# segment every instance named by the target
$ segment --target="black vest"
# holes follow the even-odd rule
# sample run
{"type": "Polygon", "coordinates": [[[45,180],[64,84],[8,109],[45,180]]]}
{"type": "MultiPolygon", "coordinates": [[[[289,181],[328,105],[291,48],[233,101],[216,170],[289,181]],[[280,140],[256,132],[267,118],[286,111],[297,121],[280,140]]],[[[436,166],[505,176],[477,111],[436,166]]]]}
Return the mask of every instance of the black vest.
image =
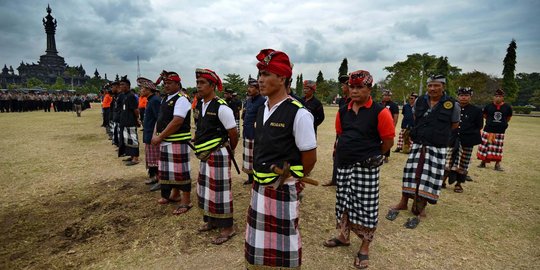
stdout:
{"type": "Polygon", "coordinates": [[[342,131],[336,147],[336,159],[338,166],[352,165],[374,156],[381,155],[381,139],[378,130],[378,115],[385,108],[381,105],[373,102],[370,108],[362,107],[358,110],[358,115],[353,110],[349,110],[347,105],[340,108],[339,113],[342,131]]]}
{"type": "MultiPolygon", "coordinates": [[[[169,123],[173,120],[174,116],[174,108],[176,103],[179,98],[183,96],[181,93],[178,93],[167,102],[167,97],[164,97],[161,102],[160,110],[156,124],[156,131],[158,134],[165,130],[169,123]]],[[[185,117],[183,123],[179,128],[168,137],[163,140],[166,141],[172,141],[170,142],[179,141],[186,141],[191,139],[191,135],[190,131],[191,127],[191,109],[185,117]]]]}
{"type": "Polygon", "coordinates": [[[286,160],[292,166],[301,165],[301,155],[300,151],[296,145],[295,138],[293,135],[293,126],[295,117],[298,110],[304,106],[301,103],[295,100],[288,98],[276,109],[263,125],[264,112],[265,106],[261,106],[258,111],[256,118],[255,127],[254,152],[254,171],[261,173],[267,173],[271,172],[270,167],[273,164],[280,165],[286,160]]]}
{"type": "MultiPolygon", "coordinates": [[[[227,140],[228,136],[228,132],[219,119],[218,115],[219,107],[223,105],[227,107],[227,103],[223,99],[216,97],[210,101],[210,102],[203,117],[199,116],[196,126],[196,136],[194,144],[195,144],[196,152],[209,150],[213,150],[227,140]],[[208,142],[213,141],[212,144],[208,142]],[[204,144],[209,143],[208,146],[204,144]]],[[[202,114],[202,108],[204,100],[200,100],[202,101],[197,103],[196,110],[202,114]]]]}
{"type": "Polygon", "coordinates": [[[427,96],[427,95],[417,99],[414,110],[415,124],[411,132],[411,138],[415,143],[438,147],[447,147],[450,138],[452,122],[451,120],[455,104],[455,101],[444,95],[434,109],[430,109],[427,96]]]}

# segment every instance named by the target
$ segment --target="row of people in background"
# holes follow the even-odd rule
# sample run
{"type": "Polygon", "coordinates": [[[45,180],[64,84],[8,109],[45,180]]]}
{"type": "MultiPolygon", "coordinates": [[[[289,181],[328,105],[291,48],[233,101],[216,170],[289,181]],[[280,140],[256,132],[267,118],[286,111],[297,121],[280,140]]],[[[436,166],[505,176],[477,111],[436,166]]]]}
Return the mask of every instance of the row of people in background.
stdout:
{"type": "Polygon", "coordinates": [[[82,101],[81,106],[81,110],[90,108],[90,102],[94,101],[90,96],[71,93],[52,93],[42,92],[38,93],[30,92],[2,92],[0,94],[0,113],[37,111],[42,110],[45,112],[51,112],[51,107],[54,112],[68,112],[75,111],[74,103],[75,99],[79,99],[82,101]]]}

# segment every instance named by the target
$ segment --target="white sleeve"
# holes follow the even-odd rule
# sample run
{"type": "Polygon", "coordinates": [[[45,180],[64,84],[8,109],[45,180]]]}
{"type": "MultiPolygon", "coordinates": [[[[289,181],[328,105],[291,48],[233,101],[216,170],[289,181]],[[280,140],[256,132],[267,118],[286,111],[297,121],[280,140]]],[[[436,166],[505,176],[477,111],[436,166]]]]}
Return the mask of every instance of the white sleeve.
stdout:
{"type": "Polygon", "coordinates": [[[180,117],[185,118],[187,114],[191,109],[191,104],[188,100],[188,99],[183,96],[179,98],[175,104],[173,115],[176,116],[180,117]]]}
{"type": "Polygon", "coordinates": [[[236,128],[236,123],[232,109],[230,107],[223,105],[222,104],[219,108],[218,113],[218,117],[221,122],[225,128],[225,129],[230,130],[228,129],[236,128]]]}
{"type": "Polygon", "coordinates": [[[293,134],[295,137],[295,141],[296,145],[300,151],[308,151],[316,148],[317,146],[316,135],[314,129],[314,117],[306,108],[302,108],[298,110],[294,120],[293,129],[293,134]]]}

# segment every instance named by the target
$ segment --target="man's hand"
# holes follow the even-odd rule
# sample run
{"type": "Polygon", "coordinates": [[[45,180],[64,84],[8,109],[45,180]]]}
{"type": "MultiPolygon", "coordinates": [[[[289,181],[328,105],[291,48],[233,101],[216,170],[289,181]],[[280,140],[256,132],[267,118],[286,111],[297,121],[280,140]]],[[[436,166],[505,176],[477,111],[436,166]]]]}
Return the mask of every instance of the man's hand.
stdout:
{"type": "Polygon", "coordinates": [[[161,143],[162,139],[158,136],[156,136],[154,135],[151,140],[151,144],[154,145],[159,145],[161,143]]]}

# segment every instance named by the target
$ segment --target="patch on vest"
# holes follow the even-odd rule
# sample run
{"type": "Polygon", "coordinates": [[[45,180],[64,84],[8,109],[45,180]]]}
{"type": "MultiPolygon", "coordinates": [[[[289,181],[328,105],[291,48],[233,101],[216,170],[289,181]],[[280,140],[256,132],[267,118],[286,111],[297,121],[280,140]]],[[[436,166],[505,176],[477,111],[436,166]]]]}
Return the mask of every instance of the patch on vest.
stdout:
{"type": "Polygon", "coordinates": [[[216,113],[212,112],[206,112],[206,114],[216,116],[214,115],[218,115],[216,113]]]}
{"type": "Polygon", "coordinates": [[[449,101],[445,101],[443,105],[445,109],[449,109],[453,108],[454,105],[453,102],[449,101]]]}
{"type": "Polygon", "coordinates": [[[268,124],[272,127],[279,127],[283,128],[285,127],[285,123],[270,122],[272,123],[268,124]]]}
{"type": "Polygon", "coordinates": [[[168,102],[168,106],[173,106],[174,105],[174,101],[172,100],[168,102]]]}

